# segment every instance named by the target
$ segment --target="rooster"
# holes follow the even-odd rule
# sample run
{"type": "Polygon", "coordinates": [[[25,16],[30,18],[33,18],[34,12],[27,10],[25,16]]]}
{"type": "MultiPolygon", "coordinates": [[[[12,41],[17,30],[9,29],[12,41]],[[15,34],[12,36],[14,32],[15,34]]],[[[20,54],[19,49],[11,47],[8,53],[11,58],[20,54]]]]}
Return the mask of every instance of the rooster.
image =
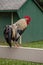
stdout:
{"type": "Polygon", "coordinates": [[[6,25],[5,29],[4,30],[4,37],[6,41],[9,45],[11,47],[12,47],[11,42],[11,41],[15,41],[15,45],[17,46],[20,45],[16,42],[18,42],[18,40],[22,34],[26,29],[31,20],[30,16],[23,16],[25,17],[19,20],[15,23],[11,25],[6,25]]]}

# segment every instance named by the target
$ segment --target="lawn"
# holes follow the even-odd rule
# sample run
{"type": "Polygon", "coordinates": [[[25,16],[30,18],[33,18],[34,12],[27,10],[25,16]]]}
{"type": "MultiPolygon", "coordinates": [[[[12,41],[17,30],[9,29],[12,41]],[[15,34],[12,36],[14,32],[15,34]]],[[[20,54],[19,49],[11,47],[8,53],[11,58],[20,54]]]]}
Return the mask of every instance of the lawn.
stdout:
{"type": "MultiPolygon", "coordinates": [[[[34,42],[26,43],[22,43],[21,46],[26,47],[37,48],[43,48],[43,41],[36,41],[38,42],[34,42]]],[[[0,45],[9,45],[5,42],[2,42],[4,43],[0,42],[0,45]]],[[[14,45],[14,43],[11,44],[14,45]]]]}
{"type": "Polygon", "coordinates": [[[16,60],[6,59],[0,59],[0,65],[43,65],[42,63],[38,63],[25,61],[16,60]]]}
{"type": "Polygon", "coordinates": [[[37,41],[37,42],[25,43],[22,44],[22,46],[26,47],[37,48],[43,48],[43,41],[37,41]]]}

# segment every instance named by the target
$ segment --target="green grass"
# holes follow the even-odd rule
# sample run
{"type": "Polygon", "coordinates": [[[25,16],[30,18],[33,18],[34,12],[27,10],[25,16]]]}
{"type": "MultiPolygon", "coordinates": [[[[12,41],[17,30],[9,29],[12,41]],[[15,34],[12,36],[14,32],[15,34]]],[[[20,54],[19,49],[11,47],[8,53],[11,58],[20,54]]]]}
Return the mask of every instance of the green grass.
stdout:
{"type": "Polygon", "coordinates": [[[22,44],[22,46],[26,47],[37,48],[43,48],[43,41],[37,41],[37,42],[25,43],[22,44]]]}
{"type": "Polygon", "coordinates": [[[43,65],[42,63],[38,63],[25,61],[16,60],[4,59],[0,59],[0,65],[43,65]]]}
{"type": "MultiPolygon", "coordinates": [[[[26,47],[37,48],[43,48],[43,41],[36,41],[38,42],[34,42],[26,43],[22,43],[21,46],[26,47]]],[[[4,43],[0,42],[0,45],[9,45],[5,42],[2,42],[4,43]]],[[[14,45],[14,43],[11,44],[14,45]]]]}

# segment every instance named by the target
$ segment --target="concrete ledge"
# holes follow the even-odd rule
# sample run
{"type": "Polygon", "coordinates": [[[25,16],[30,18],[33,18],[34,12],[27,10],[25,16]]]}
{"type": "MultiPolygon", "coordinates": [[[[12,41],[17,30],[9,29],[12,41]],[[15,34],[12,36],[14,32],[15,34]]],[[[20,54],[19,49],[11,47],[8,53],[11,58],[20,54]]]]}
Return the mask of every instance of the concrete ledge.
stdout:
{"type": "Polygon", "coordinates": [[[21,60],[28,61],[36,62],[43,63],[43,49],[37,48],[31,48],[25,47],[13,48],[15,47],[10,48],[9,46],[0,46],[0,58],[4,58],[13,59],[21,60]]]}

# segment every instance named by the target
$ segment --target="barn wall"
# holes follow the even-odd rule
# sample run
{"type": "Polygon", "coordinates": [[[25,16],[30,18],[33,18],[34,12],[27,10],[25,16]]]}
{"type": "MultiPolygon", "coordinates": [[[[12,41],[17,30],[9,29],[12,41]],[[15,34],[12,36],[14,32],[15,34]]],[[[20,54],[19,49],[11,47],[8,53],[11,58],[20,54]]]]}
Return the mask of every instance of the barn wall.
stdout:
{"type": "Polygon", "coordinates": [[[18,12],[13,12],[13,22],[15,22],[13,23],[18,22],[16,21],[20,19],[17,13],[18,12]]]}
{"type": "Polygon", "coordinates": [[[0,41],[3,42],[4,41],[4,37],[3,33],[5,25],[7,25],[11,23],[11,17],[10,13],[5,12],[7,13],[1,12],[0,13],[0,41]]]}
{"type": "Polygon", "coordinates": [[[33,1],[34,0],[26,0],[28,1],[24,4],[26,5],[23,5],[23,7],[19,9],[18,13],[20,17],[21,18],[25,16],[25,15],[29,15],[31,18],[31,22],[26,31],[23,33],[22,40],[24,43],[29,42],[36,41],[43,40],[43,12],[41,12],[41,11],[33,1]]]}

